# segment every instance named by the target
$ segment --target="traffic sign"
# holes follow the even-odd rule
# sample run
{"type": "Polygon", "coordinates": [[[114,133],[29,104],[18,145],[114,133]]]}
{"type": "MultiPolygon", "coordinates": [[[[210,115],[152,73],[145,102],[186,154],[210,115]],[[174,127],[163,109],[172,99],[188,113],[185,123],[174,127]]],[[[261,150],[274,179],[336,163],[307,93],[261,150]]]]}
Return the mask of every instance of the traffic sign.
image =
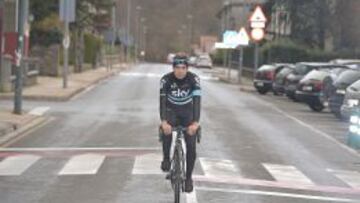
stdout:
{"type": "Polygon", "coordinates": [[[260,28],[256,28],[251,31],[251,36],[253,40],[258,41],[262,40],[264,38],[265,34],[264,30],[260,28]]]}
{"type": "Polygon", "coordinates": [[[65,49],[68,49],[70,45],[70,39],[69,35],[68,35],[64,37],[63,41],[63,45],[65,49]]]}
{"type": "Polygon", "coordinates": [[[240,46],[247,46],[249,45],[249,41],[250,39],[248,34],[244,27],[242,27],[239,32],[238,35],[238,42],[240,46]]]}
{"type": "Polygon", "coordinates": [[[60,14],[60,20],[64,22],[74,22],[76,17],[76,0],[60,0],[59,12],[60,14]]]}
{"type": "Polygon", "coordinates": [[[265,24],[267,21],[267,20],[260,6],[257,6],[255,10],[252,15],[251,14],[250,21],[251,25],[249,25],[253,28],[265,28],[265,24]]]}

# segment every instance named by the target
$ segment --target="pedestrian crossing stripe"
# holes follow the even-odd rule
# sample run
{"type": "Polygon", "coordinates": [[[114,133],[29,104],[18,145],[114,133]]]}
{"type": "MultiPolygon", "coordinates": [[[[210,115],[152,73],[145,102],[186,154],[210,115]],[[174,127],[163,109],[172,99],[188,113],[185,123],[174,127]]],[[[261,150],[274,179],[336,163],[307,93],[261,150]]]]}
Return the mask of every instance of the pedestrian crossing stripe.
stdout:
{"type": "Polygon", "coordinates": [[[105,158],[105,156],[104,155],[92,154],[82,154],[84,155],[79,155],[75,156],[70,159],[59,173],[59,175],[91,175],[96,174],[98,170],[102,164],[105,158]]]}
{"type": "Polygon", "coordinates": [[[273,164],[263,163],[264,168],[278,181],[281,182],[288,182],[301,184],[306,185],[310,184],[311,185],[314,183],[309,179],[300,171],[294,166],[286,165],[273,164]]]}
{"type": "MultiPolygon", "coordinates": [[[[106,158],[106,156],[102,154],[92,153],[86,153],[73,156],[68,160],[57,174],[58,176],[75,175],[94,175],[98,173],[106,158]]],[[[240,171],[233,160],[214,159],[210,158],[200,157],[199,162],[204,174],[204,177],[215,178],[228,178],[241,179],[245,180],[242,176],[240,171]]],[[[294,166],[277,164],[263,163],[262,165],[267,172],[276,180],[271,182],[288,183],[295,185],[316,185],[307,176],[294,166]]],[[[31,168],[31,166],[44,159],[41,156],[28,154],[15,155],[9,156],[0,161],[0,176],[19,176],[31,168]]],[[[160,165],[162,158],[161,154],[157,153],[149,153],[144,155],[136,156],[135,157],[132,173],[134,175],[165,175],[160,169],[160,165]]],[[[324,171],[336,177],[350,187],[357,190],[360,195],[360,172],[356,171],[350,171],[326,169],[324,171]]],[[[251,179],[255,181],[257,179],[251,179]]]]}
{"type": "Polygon", "coordinates": [[[346,183],[353,188],[357,188],[360,189],[360,172],[354,171],[336,170],[331,169],[327,169],[327,171],[333,174],[339,179],[346,183]]]}
{"type": "Polygon", "coordinates": [[[19,155],[15,156],[11,156],[6,158],[0,162],[0,176],[15,176],[20,175],[23,173],[36,162],[41,158],[41,157],[33,155],[19,155]]]}

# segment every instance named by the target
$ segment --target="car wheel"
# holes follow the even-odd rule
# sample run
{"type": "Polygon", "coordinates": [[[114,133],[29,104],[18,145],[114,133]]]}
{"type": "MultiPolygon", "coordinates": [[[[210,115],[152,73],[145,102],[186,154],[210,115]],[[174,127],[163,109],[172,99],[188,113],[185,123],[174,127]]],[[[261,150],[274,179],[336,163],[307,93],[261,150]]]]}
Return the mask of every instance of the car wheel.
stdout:
{"type": "Polygon", "coordinates": [[[324,108],[325,107],[321,104],[309,104],[309,106],[313,111],[317,112],[321,112],[324,108]]]}
{"type": "Polygon", "coordinates": [[[260,94],[264,95],[269,91],[266,89],[257,89],[257,90],[260,94]]]}

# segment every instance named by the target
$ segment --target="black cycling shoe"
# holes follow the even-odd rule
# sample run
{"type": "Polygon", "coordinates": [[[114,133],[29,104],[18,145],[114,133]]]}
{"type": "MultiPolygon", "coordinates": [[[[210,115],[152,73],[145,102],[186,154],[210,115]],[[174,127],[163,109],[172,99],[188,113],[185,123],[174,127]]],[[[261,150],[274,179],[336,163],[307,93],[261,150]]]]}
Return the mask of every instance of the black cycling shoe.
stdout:
{"type": "Polygon", "coordinates": [[[161,162],[161,170],[165,172],[168,172],[170,170],[171,164],[169,160],[165,160],[161,162]]]}
{"type": "Polygon", "coordinates": [[[185,192],[190,193],[193,191],[193,180],[191,179],[186,179],[185,182],[185,192]]]}

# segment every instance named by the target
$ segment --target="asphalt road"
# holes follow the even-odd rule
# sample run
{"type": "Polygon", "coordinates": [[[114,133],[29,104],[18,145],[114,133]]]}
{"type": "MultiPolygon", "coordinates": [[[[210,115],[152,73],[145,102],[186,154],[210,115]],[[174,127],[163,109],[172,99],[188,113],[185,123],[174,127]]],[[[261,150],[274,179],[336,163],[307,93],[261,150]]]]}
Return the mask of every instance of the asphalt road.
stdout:
{"type": "MultiPolygon", "coordinates": [[[[33,102],[25,102],[25,108],[44,113],[48,118],[48,122],[18,139],[6,147],[0,148],[0,203],[46,202],[57,203],[69,202],[84,203],[107,202],[156,203],[173,201],[173,194],[169,183],[159,169],[161,154],[160,144],[157,139],[159,83],[160,76],[171,70],[170,66],[161,64],[141,64],[136,67],[120,74],[92,88],[66,103],[33,102]]],[[[360,155],[343,144],[347,127],[346,123],[339,122],[328,113],[317,114],[310,112],[306,106],[289,102],[284,98],[240,92],[238,86],[220,83],[207,71],[193,70],[202,77],[203,97],[201,123],[203,130],[202,142],[198,147],[198,158],[194,175],[196,189],[194,193],[183,195],[183,202],[215,203],[224,202],[265,203],[275,203],[360,202],[360,155]]],[[[0,105],[4,107],[12,104],[3,100],[0,105]]]]}

